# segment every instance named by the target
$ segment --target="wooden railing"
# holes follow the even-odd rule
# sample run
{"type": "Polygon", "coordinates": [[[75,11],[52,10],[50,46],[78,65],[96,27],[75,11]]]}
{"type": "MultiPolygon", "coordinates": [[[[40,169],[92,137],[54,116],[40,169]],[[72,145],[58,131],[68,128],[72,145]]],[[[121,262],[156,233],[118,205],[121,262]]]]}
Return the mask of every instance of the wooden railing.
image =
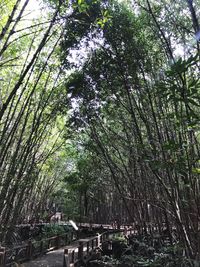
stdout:
{"type": "Polygon", "coordinates": [[[4,265],[5,261],[5,248],[1,247],[0,248],[0,266],[4,266],[5,264],[4,265]]]}
{"type": "Polygon", "coordinates": [[[69,244],[73,241],[74,237],[74,232],[69,232],[71,233],[66,233],[62,235],[58,235],[53,237],[44,239],[39,241],[28,241],[26,244],[18,246],[15,247],[10,249],[0,248],[0,267],[7,266],[11,266],[12,262],[22,262],[30,260],[36,257],[44,254],[48,252],[65,246],[69,244]]]}
{"type": "MultiPolygon", "coordinates": [[[[5,249],[4,247],[0,247],[0,267],[7,266],[11,266],[12,262],[22,262],[27,261],[44,254],[50,251],[70,244],[74,239],[74,232],[67,233],[62,235],[58,235],[53,237],[44,239],[39,241],[29,241],[25,244],[9,249],[5,249]]],[[[80,239],[74,244],[66,247],[64,251],[64,266],[70,267],[70,264],[74,265],[78,262],[86,258],[91,254],[99,247],[100,247],[104,241],[121,232],[124,232],[124,228],[128,229],[128,234],[136,234],[137,230],[133,230],[133,229],[126,226],[121,226],[121,229],[113,229],[113,226],[109,225],[92,224],[82,224],[82,226],[96,228],[102,227],[103,229],[107,231],[94,237],[87,239],[80,239]]]]}
{"type": "MultiPolygon", "coordinates": [[[[88,261],[88,260],[97,249],[101,247],[104,242],[109,240],[119,233],[125,231],[123,229],[119,230],[107,231],[94,237],[86,239],[80,239],[76,244],[69,246],[67,246],[64,250],[64,254],[63,267],[73,267],[77,266],[80,262],[88,261]]],[[[136,233],[133,229],[128,229],[127,231],[127,235],[131,234],[136,233]]],[[[112,242],[108,243],[109,247],[108,249],[112,250],[112,242]]]]}

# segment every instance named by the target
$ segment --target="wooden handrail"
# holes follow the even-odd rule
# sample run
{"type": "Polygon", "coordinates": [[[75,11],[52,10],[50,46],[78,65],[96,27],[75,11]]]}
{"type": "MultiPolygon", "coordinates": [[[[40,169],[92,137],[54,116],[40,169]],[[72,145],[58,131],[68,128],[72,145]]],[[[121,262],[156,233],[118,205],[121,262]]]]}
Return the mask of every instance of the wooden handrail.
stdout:
{"type": "Polygon", "coordinates": [[[0,267],[3,267],[5,264],[5,248],[4,247],[0,247],[0,267]]]}
{"type": "MultiPolygon", "coordinates": [[[[73,232],[68,232],[68,233],[40,240],[41,241],[30,241],[24,245],[16,246],[15,248],[11,249],[0,248],[0,267],[3,266],[2,262],[10,263],[9,257],[8,255],[10,254],[15,256],[14,260],[19,261],[24,261],[29,260],[35,257],[43,254],[51,250],[53,250],[70,243],[73,239],[73,232]],[[20,256],[20,253],[24,255],[20,256]]],[[[92,238],[79,240],[80,244],[75,247],[69,247],[65,249],[65,260],[68,262],[76,261],[83,257],[86,252],[86,256],[93,251],[102,244],[105,240],[109,238],[109,236],[115,233],[107,231],[92,238]]],[[[111,225],[98,225],[96,224],[91,226],[99,227],[103,226],[104,229],[111,229],[118,232],[123,232],[125,227],[121,227],[121,229],[113,229],[111,225]]],[[[130,234],[135,230],[128,228],[129,234],[130,234]]],[[[64,266],[69,266],[68,264],[64,266]]]]}
{"type": "MultiPolygon", "coordinates": [[[[82,239],[78,240],[79,242],[73,246],[72,245],[65,248],[64,253],[63,267],[67,267],[74,266],[84,259],[85,255],[87,257],[98,248],[101,246],[104,241],[108,240],[111,235],[113,236],[114,235],[117,233],[123,232],[123,230],[116,230],[115,232],[111,232],[107,231],[94,237],[93,237],[86,239],[82,239]]],[[[132,233],[132,229],[128,229],[128,234],[130,234],[132,233]]]]}
{"type": "Polygon", "coordinates": [[[55,236],[37,241],[29,241],[26,244],[17,246],[11,249],[0,248],[0,267],[5,265],[5,263],[11,263],[13,260],[18,261],[24,261],[29,260],[37,256],[43,255],[45,253],[51,250],[57,249],[58,248],[62,246],[65,246],[73,240],[73,235],[69,232],[64,234],[55,236]],[[23,252],[24,256],[22,257],[17,258],[10,260],[8,255],[17,255],[19,251],[23,252]]]}

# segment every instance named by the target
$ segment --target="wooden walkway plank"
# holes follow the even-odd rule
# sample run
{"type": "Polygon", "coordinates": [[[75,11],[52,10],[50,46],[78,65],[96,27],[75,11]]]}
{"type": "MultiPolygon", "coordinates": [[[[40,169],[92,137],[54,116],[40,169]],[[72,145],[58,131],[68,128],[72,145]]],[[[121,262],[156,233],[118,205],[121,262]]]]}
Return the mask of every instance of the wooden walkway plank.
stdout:
{"type": "Polygon", "coordinates": [[[64,250],[63,248],[61,249],[57,249],[59,250],[52,251],[48,253],[43,256],[39,257],[36,259],[29,262],[24,263],[22,266],[25,267],[62,267],[63,265],[63,256],[64,250]]]}

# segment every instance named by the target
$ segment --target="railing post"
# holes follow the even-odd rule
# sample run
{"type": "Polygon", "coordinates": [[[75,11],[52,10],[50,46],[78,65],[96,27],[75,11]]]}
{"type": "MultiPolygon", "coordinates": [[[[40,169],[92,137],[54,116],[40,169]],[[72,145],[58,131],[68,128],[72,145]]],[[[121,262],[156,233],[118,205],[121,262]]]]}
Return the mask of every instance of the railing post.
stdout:
{"type": "Polygon", "coordinates": [[[75,250],[72,250],[71,257],[71,262],[69,263],[72,263],[74,267],[75,259],[75,250]]]}
{"type": "Polygon", "coordinates": [[[50,249],[51,245],[51,239],[48,239],[48,247],[46,248],[50,249]]]}
{"type": "Polygon", "coordinates": [[[5,257],[5,252],[6,252],[4,247],[0,247],[0,267],[4,267],[5,265],[5,260],[6,262],[5,257]]]}
{"type": "Polygon", "coordinates": [[[109,233],[107,231],[105,234],[105,240],[107,240],[109,236],[109,233]]]}
{"type": "Polygon", "coordinates": [[[82,260],[83,256],[83,242],[81,241],[79,242],[78,253],[78,260],[82,260]]]}
{"type": "Polygon", "coordinates": [[[102,244],[103,238],[102,233],[100,236],[100,244],[102,244]]]}
{"type": "Polygon", "coordinates": [[[40,244],[40,254],[44,253],[43,252],[43,239],[40,244]]]}
{"type": "Polygon", "coordinates": [[[69,267],[70,265],[69,251],[70,250],[66,249],[64,251],[64,258],[63,263],[63,267],[69,267]]]}
{"type": "Polygon", "coordinates": [[[102,235],[102,242],[104,242],[106,238],[106,234],[104,232],[102,235]]]}
{"type": "Polygon", "coordinates": [[[32,254],[33,246],[31,241],[29,239],[27,249],[27,258],[30,259],[32,258],[32,254]]]}
{"type": "Polygon", "coordinates": [[[70,244],[73,240],[73,232],[71,232],[71,237],[70,244]]]}
{"type": "Polygon", "coordinates": [[[60,236],[58,235],[57,234],[55,247],[58,248],[59,248],[60,244],[60,236]]]}
{"type": "Polygon", "coordinates": [[[88,240],[87,245],[87,255],[88,255],[90,251],[89,250],[90,246],[90,242],[88,240]]]}
{"type": "Polygon", "coordinates": [[[101,241],[101,235],[99,233],[97,236],[97,247],[100,247],[101,241]]]}
{"type": "Polygon", "coordinates": [[[68,233],[66,233],[65,238],[65,245],[69,244],[68,243],[68,233]]]}

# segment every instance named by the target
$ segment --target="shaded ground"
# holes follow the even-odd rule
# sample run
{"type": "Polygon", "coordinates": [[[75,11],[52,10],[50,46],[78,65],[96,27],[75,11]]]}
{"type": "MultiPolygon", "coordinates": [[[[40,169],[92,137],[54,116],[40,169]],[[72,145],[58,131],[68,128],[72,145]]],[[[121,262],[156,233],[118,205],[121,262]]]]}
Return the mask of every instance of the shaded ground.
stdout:
{"type": "Polygon", "coordinates": [[[48,253],[43,256],[39,257],[36,259],[32,261],[24,263],[23,266],[26,267],[62,267],[63,265],[63,261],[64,249],[62,248],[48,253]]]}
{"type": "MultiPolygon", "coordinates": [[[[22,267],[63,267],[64,249],[68,247],[68,248],[73,249],[73,248],[78,246],[78,241],[74,241],[68,246],[55,250],[43,255],[43,256],[38,257],[34,260],[27,262],[23,263],[22,267]]],[[[76,249],[75,252],[76,255],[78,253],[78,249],[76,249]]]]}

